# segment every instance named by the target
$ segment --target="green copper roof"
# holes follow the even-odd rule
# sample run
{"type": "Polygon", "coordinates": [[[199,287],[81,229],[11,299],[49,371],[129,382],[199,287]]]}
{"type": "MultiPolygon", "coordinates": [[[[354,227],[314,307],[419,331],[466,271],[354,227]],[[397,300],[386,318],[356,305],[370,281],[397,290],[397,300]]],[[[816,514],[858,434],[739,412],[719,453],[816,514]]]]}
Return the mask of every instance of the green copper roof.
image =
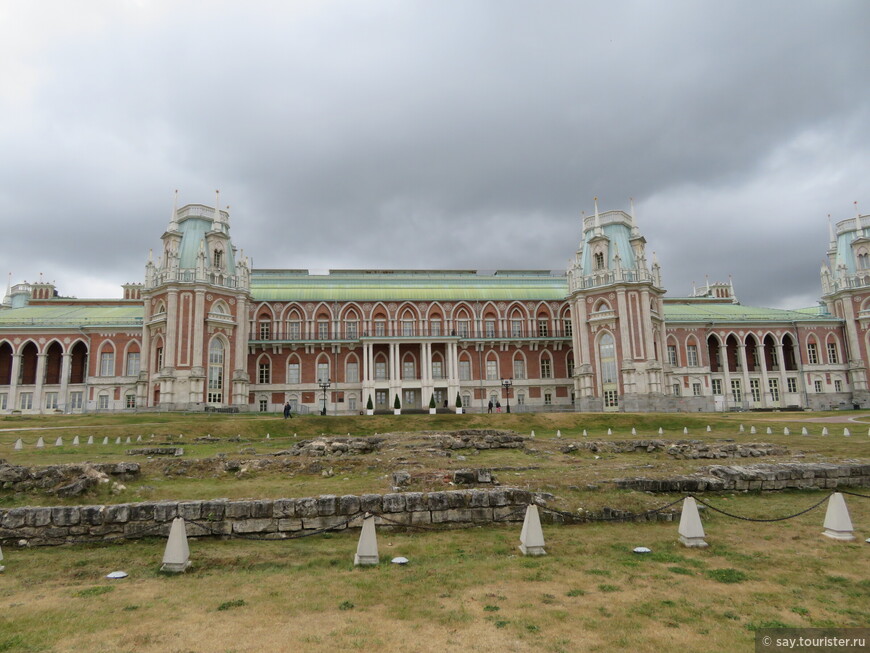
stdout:
{"type": "Polygon", "coordinates": [[[256,301],[401,301],[405,300],[456,301],[564,300],[567,295],[567,281],[564,274],[553,274],[547,271],[498,271],[490,274],[471,271],[335,271],[322,275],[309,274],[304,271],[274,270],[254,270],[251,281],[251,293],[256,301]]]}
{"type": "Polygon", "coordinates": [[[829,315],[815,315],[800,311],[746,306],[736,304],[714,303],[707,304],[666,302],[664,305],[665,319],[668,324],[683,322],[745,322],[749,323],[768,322],[782,322],[832,320],[837,320],[829,315]]]}
{"type": "Polygon", "coordinates": [[[0,310],[0,328],[19,328],[23,326],[36,327],[53,327],[70,328],[99,326],[142,327],[143,307],[141,303],[120,305],[81,305],[65,303],[58,305],[37,305],[5,310],[0,310]]]}

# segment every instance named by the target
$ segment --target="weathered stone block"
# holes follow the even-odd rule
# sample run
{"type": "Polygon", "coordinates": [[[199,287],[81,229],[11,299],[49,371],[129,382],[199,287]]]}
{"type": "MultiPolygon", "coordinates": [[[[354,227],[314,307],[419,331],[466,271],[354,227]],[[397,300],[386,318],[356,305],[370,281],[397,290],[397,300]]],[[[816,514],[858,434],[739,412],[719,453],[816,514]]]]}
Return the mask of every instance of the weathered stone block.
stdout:
{"type": "MultiPolygon", "coordinates": [[[[48,525],[51,521],[51,509],[46,507],[39,507],[37,508],[29,508],[26,512],[25,522],[27,526],[38,527],[42,527],[48,525]]],[[[84,521],[84,512],[87,508],[82,508],[82,517],[84,521]]]]}
{"type": "Polygon", "coordinates": [[[426,496],[420,492],[407,492],[409,493],[404,493],[406,510],[414,512],[415,511],[422,511],[427,510],[427,503],[426,496]]]}
{"type": "Polygon", "coordinates": [[[170,521],[178,516],[177,509],[177,504],[174,502],[159,502],[154,505],[154,519],[161,522],[170,521]]]}
{"type": "Polygon", "coordinates": [[[302,521],[304,530],[318,530],[328,528],[335,528],[339,530],[346,528],[346,525],[338,526],[344,523],[347,518],[339,515],[335,515],[331,516],[303,517],[302,521]]]}
{"type": "Polygon", "coordinates": [[[202,502],[201,509],[201,519],[212,522],[213,521],[220,521],[224,519],[228,502],[226,499],[220,499],[218,500],[206,501],[202,502]]]}
{"type": "Polygon", "coordinates": [[[233,523],[232,528],[234,533],[258,533],[275,532],[277,528],[276,520],[272,519],[245,519],[233,523]]]}
{"type": "Polygon", "coordinates": [[[68,526],[80,524],[80,512],[78,506],[61,506],[51,508],[52,516],[52,523],[56,526],[68,526]]]}
{"type": "Polygon", "coordinates": [[[226,517],[234,519],[240,519],[249,518],[251,513],[251,501],[229,501],[226,507],[226,517]]]}
{"type": "Polygon", "coordinates": [[[405,508],[405,496],[402,494],[395,493],[393,494],[387,494],[383,495],[382,499],[383,513],[395,513],[402,512],[405,508]]]}
{"type": "Polygon", "coordinates": [[[186,520],[199,520],[201,517],[201,513],[202,503],[199,501],[188,501],[178,503],[178,516],[186,520]]]}
{"type": "Polygon", "coordinates": [[[303,527],[302,519],[294,518],[283,518],[277,520],[277,525],[278,531],[284,532],[293,531],[300,531],[303,527]]]}
{"type": "Polygon", "coordinates": [[[296,511],[298,516],[307,517],[315,517],[319,515],[318,511],[317,498],[306,498],[298,499],[296,503],[296,511]]]}
{"type": "Polygon", "coordinates": [[[297,513],[296,510],[296,501],[293,499],[278,499],[273,502],[273,516],[276,518],[280,518],[295,517],[297,513]]]}
{"type": "Polygon", "coordinates": [[[274,510],[274,500],[258,500],[251,503],[251,517],[259,519],[270,518],[272,517],[274,510]]]}
{"type": "Polygon", "coordinates": [[[5,528],[17,528],[22,526],[26,523],[27,509],[25,508],[14,508],[4,512],[0,524],[5,528]]]}
{"type": "Polygon", "coordinates": [[[317,512],[318,516],[330,516],[336,514],[338,505],[338,498],[334,495],[324,495],[316,498],[317,512]]]}
{"type": "Polygon", "coordinates": [[[104,522],[108,524],[113,523],[126,523],[129,519],[129,504],[119,504],[115,505],[107,506],[104,515],[104,522]]]}
{"type": "Polygon", "coordinates": [[[487,491],[473,490],[469,494],[469,501],[468,506],[474,508],[489,507],[489,502],[490,496],[487,491]]]}
{"type": "Polygon", "coordinates": [[[146,503],[130,504],[130,521],[154,521],[154,503],[144,502],[146,503]]]}
{"type": "Polygon", "coordinates": [[[428,510],[437,511],[445,510],[449,508],[448,500],[446,492],[432,492],[427,495],[428,510]]]}
{"type": "Polygon", "coordinates": [[[337,513],[341,515],[352,515],[358,513],[360,510],[360,501],[359,497],[352,495],[346,495],[339,498],[337,513]]]}
{"type": "Polygon", "coordinates": [[[365,494],[360,497],[360,511],[367,512],[378,513],[382,512],[382,508],[381,495],[375,494],[365,494]]]}

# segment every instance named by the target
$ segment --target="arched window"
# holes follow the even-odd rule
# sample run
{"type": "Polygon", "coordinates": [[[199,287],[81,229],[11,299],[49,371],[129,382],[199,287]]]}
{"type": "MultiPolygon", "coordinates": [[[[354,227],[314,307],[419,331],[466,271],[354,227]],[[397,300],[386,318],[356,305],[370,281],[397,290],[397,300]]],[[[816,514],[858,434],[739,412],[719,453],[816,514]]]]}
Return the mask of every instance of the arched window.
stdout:
{"type": "Polygon", "coordinates": [[[603,270],[605,266],[604,263],[604,253],[599,251],[595,253],[593,257],[594,263],[594,270],[603,270]]]}
{"type": "Polygon", "coordinates": [[[224,346],[223,341],[219,338],[214,338],[209,345],[208,374],[208,382],[207,403],[222,403],[222,396],[224,372],[224,346]]]}
{"type": "Polygon", "coordinates": [[[271,340],[271,314],[264,312],[260,314],[258,321],[258,340],[271,340]]]}
{"type": "Polygon", "coordinates": [[[220,248],[216,248],[213,253],[213,265],[216,269],[222,267],[223,263],[223,252],[220,248]]]}
{"type": "Polygon", "coordinates": [[[522,380],[526,379],[526,364],[525,360],[520,353],[517,353],[513,360],[513,378],[517,380],[522,380]]]}
{"type": "Polygon", "coordinates": [[[288,384],[297,384],[301,382],[301,366],[299,360],[299,358],[294,355],[288,360],[287,381],[288,384]]]}
{"type": "Polygon", "coordinates": [[[870,265],[870,257],[866,250],[861,250],[858,254],[858,269],[867,269],[870,265]]]}
{"type": "Polygon", "coordinates": [[[498,361],[496,356],[494,353],[490,353],[487,357],[486,362],[486,379],[491,381],[500,379],[499,378],[498,361]]]}
{"type": "Polygon", "coordinates": [[[268,356],[264,356],[259,359],[257,367],[257,382],[260,384],[267,384],[271,383],[271,362],[268,356]]]}
{"type": "Polygon", "coordinates": [[[552,378],[552,362],[549,354],[545,353],[541,355],[540,364],[540,378],[544,379],[547,378],[552,378]]]}
{"type": "Polygon", "coordinates": [[[329,358],[324,355],[317,359],[316,369],[317,371],[317,375],[316,379],[318,383],[322,381],[330,380],[330,369],[329,358]]]}
{"type": "Polygon", "coordinates": [[[617,362],[615,343],[613,336],[609,333],[605,332],[599,339],[598,348],[600,371],[604,409],[607,410],[618,410],[618,395],[617,362]]]}
{"type": "Polygon", "coordinates": [[[111,345],[107,343],[102,348],[99,361],[100,365],[99,372],[99,376],[108,377],[115,376],[115,354],[114,349],[111,345]]]}

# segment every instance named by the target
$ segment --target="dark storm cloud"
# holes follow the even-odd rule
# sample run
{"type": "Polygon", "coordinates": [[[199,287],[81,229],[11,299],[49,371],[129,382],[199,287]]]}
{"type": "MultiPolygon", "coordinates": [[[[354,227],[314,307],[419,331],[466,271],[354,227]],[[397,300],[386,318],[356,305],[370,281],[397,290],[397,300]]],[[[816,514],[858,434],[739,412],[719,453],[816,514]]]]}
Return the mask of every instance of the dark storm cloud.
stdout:
{"type": "MultiPolygon", "coordinates": [[[[862,2],[624,2],[606,3],[438,2],[295,3],[288,6],[224,4],[88,5],[80,17],[61,16],[38,47],[23,47],[8,71],[16,82],[0,103],[0,215],[4,230],[3,260],[19,279],[58,269],[69,279],[102,278],[110,285],[141,278],[143,261],[165,227],[175,187],[184,202],[212,203],[216,186],[231,207],[234,240],[260,267],[503,268],[563,269],[577,246],[580,211],[592,212],[592,196],[601,196],[601,209],[626,208],[633,194],[641,228],[661,261],[666,284],[673,294],[687,294],[693,280],[733,278],[743,302],[789,306],[812,303],[819,292],[818,266],[828,241],[824,217],[849,218],[852,200],[866,198],[870,94],[862,71],[870,53],[864,29],[870,22],[870,6],[862,2]]],[[[34,31],[43,27],[34,10],[31,19],[15,22],[34,31]]],[[[88,293],[61,283],[67,293],[88,293]]]]}

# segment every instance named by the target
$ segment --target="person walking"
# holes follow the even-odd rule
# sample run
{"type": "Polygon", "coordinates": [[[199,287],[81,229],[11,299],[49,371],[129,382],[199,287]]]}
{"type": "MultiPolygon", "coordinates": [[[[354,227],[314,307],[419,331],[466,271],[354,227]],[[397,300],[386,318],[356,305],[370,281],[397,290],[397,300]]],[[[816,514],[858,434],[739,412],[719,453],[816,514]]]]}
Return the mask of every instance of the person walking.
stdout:
{"type": "Polygon", "coordinates": [[[493,403],[491,399],[488,404],[488,413],[490,413],[490,415],[493,411],[493,403]]]}
{"type": "Polygon", "coordinates": [[[496,411],[497,413],[501,413],[501,406],[500,401],[497,400],[496,403],[496,411]]]}
{"type": "Polygon", "coordinates": [[[283,410],[284,419],[292,418],[291,410],[291,406],[289,402],[289,401],[285,403],[283,410]]]}

